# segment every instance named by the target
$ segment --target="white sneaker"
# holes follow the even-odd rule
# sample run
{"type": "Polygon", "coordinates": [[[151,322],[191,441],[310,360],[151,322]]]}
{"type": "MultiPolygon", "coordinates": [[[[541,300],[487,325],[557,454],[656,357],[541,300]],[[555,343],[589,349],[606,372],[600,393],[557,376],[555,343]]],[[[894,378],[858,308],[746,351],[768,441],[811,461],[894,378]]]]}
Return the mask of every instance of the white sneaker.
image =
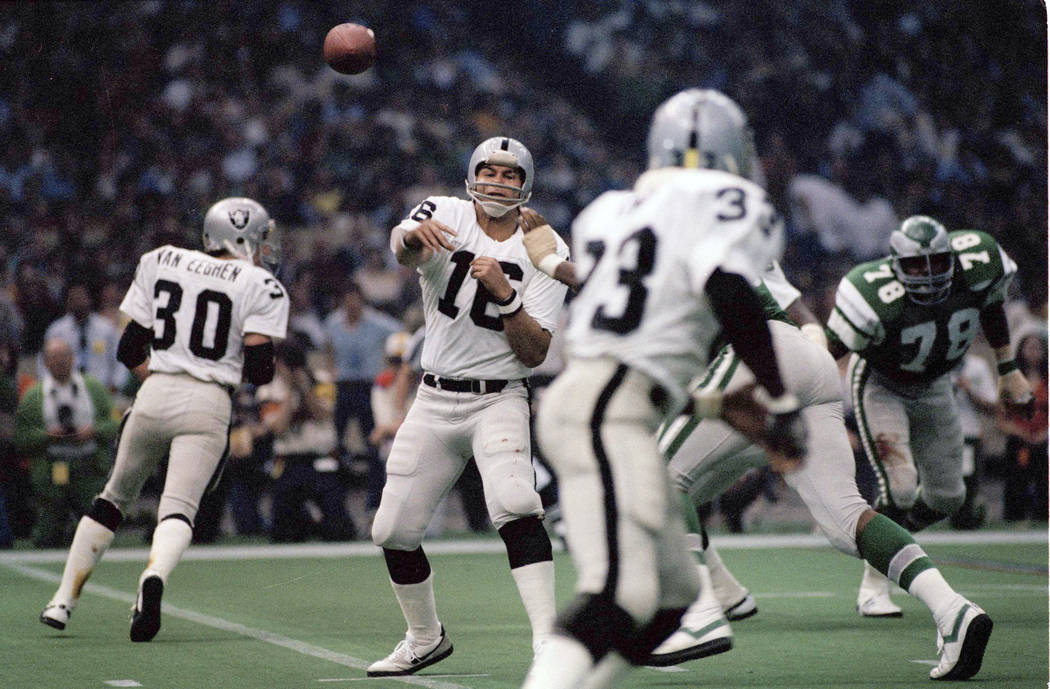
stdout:
{"type": "Polygon", "coordinates": [[[757,614],[757,604],[755,599],[745,588],[745,595],[736,603],[724,608],[725,617],[730,621],[736,621],[748,618],[757,614]]]}
{"type": "Polygon", "coordinates": [[[62,603],[53,600],[46,605],[39,618],[40,622],[59,630],[63,630],[71,617],[75,604],[71,602],[62,603]]]}
{"type": "Polygon", "coordinates": [[[865,562],[862,580],[857,599],[857,610],[860,615],[866,617],[902,617],[902,609],[892,602],[890,595],[892,584],[888,578],[873,567],[869,563],[865,562]]]}
{"type": "Polygon", "coordinates": [[[708,549],[704,551],[706,563],[710,574],[714,595],[720,602],[727,619],[733,621],[747,618],[757,613],[757,605],[754,598],[749,592],[733,575],[725,565],[715,547],[709,543],[708,549]]]}
{"type": "Polygon", "coordinates": [[[410,675],[449,656],[453,651],[452,644],[442,626],[440,638],[432,644],[426,645],[417,645],[407,637],[399,642],[391,654],[369,666],[366,673],[370,677],[410,675]]]}
{"type": "Polygon", "coordinates": [[[939,628],[937,638],[940,663],[930,671],[930,678],[937,680],[963,680],[971,678],[980,670],[984,654],[993,626],[993,622],[983,609],[959,595],[957,607],[949,619],[951,627],[947,634],[943,634],[939,628]]]}
{"type": "Polygon", "coordinates": [[[717,600],[713,599],[709,601],[699,600],[693,603],[683,616],[680,628],[666,639],[653,651],[645,662],[646,665],[661,667],[714,655],[729,651],[732,647],[732,630],[717,600]]]}

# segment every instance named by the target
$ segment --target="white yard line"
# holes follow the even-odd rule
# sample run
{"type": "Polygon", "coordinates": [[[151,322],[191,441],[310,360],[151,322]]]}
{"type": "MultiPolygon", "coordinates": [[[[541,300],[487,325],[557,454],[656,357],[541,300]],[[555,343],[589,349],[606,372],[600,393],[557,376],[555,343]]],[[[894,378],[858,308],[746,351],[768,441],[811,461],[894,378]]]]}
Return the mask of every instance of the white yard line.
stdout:
{"type": "MultiPolygon", "coordinates": [[[[355,669],[365,671],[370,662],[268,631],[254,628],[217,617],[163,603],[163,615],[191,621],[201,625],[247,637],[287,649],[308,656],[317,658],[355,669]]],[[[55,583],[60,582],[60,575],[21,563],[0,561],[2,565],[29,578],[55,583]]],[[[408,676],[404,677],[386,677],[382,679],[435,689],[471,689],[462,685],[430,679],[424,676],[408,676]]],[[[136,595],[101,585],[88,583],[84,588],[85,592],[134,605],[136,595]]]]}
{"type": "MultiPolygon", "coordinates": [[[[228,546],[191,546],[183,556],[182,560],[221,561],[257,559],[308,558],[378,557],[382,550],[369,542],[332,543],[323,543],[228,546]]],[[[914,535],[921,545],[1035,544],[1048,542],[1048,532],[1032,530],[1026,531],[924,532],[914,535]]],[[[831,547],[823,536],[814,534],[722,534],[713,536],[711,540],[722,550],[772,548],[780,547],[811,548],[831,547]]],[[[425,544],[427,554],[473,554],[506,552],[502,539],[494,537],[482,539],[433,541],[425,544]]],[[[67,554],[65,549],[25,551],[0,551],[0,563],[49,563],[64,562],[67,554]]],[[[106,561],[147,561],[149,548],[115,548],[106,552],[106,561]]]]}

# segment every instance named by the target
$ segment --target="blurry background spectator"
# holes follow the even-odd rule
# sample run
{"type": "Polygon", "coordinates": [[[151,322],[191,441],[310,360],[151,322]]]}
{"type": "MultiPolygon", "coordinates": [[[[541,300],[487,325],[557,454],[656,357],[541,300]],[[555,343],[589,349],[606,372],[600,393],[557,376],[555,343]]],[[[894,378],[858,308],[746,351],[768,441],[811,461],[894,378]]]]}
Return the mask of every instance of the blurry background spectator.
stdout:
{"type": "Polygon", "coordinates": [[[69,345],[74,355],[74,366],[82,373],[88,373],[112,392],[121,389],[126,381],[129,371],[115,359],[121,332],[111,320],[92,310],[92,298],[88,284],[72,280],[67,288],[66,299],[66,314],[50,324],[45,332],[45,340],[61,339],[69,345]]]}
{"type": "Polygon", "coordinates": [[[355,420],[367,466],[366,491],[366,509],[371,511],[377,509],[385,477],[385,468],[379,460],[375,446],[368,440],[375,426],[371,405],[371,392],[374,380],[384,366],[384,351],[387,338],[402,329],[398,321],[367,305],[360,287],[354,280],[346,280],[344,287],[341,307],[331,313],[324,322],[336,391],[334,419],[338,456],[348,468],[352,465],[346,445],[346,431],[351,419],[355,420]]]}
{"type": "Polygon", "coordinates": [[[275,380],[259,389],[259,396],[263,403],[262,420],[274,434],[271,539],[277,542],[301,541],[316,535],[327,541],[352,540],[356,534],[355,525],[347,510],[348,476],[339,460],[335,430],[332,421],[332,403],[319,394],[316,379],[308,367],[305,352],[293,339],[279,345],[275,380]]]}
{"type": "Polygon", "coordinates": [[[1045,333],[1033,333],[1022,337],[1016,351],[1017,364],[1032,386],[1036,401],[1036,414],[1029,420],[1003,418],[1000,423],[1007,436],[1006,453],[1006,466],[1003,501],[1003,517],[1010,521],[1031,520],[1045,522],[1048,518],[1048,453],[1047,340],[1045,333]]]}
{"type": "Polygon", "coordinates": [[[93,497],[102,489],[111,461],[110,444],[116,435],[118,423],[112,416],[112,400],[106,389],[88,373],[82,374],[74,368],[74,352],[62,338],[47,340],[44,350],[45,370],[41,380],[26,392],[17,409],[15,440],[19,450],[29,456],[31,481],[36,508],[36,521],[32,540],[37,547],[60,547],[68,545],[75,521],[89,510],[93,497]]]}
{"type": "MultiPolygon", "coordinates": [[[[828,296],[850,262],[885,252],[885,236],[897,219],[919,212],[936,216],[952,229],[973,227],[991,232],[1021,267],[1008,306],[1011,319],[1046,328],[1047,242],[1047,75],[1045,6],[1033,0],[1004,3],[873,3],[856,0],[744,1],[596,0],[587,4],[526,0],[499,7],[448,0],[353,4],[299,0],[204,3],[0,3],[0,218],[0,332],[8,332],[20,357],[19,389],[24,392],[37,374],[36,356],[72,282],[104,285],[97,312],[118,325],[116,309],[140,254],[163,243],[199,247],[201,214],[218,197],[241,194],[260,199],[284,230],[286,255],[282,276],[292,299],[291,328],[308,336],[313,350],[324,350],[323,315],[341,309],[343,280],[358,278],[367,303],[406,324],[419,308],[417,275],[391,264],[387,235],[416,199],[433,194],[461,194],[466,162],[476,141],[506,132],[528,143],[537,166],[537,209],[563,234],[581,208],[604,190],[629,186],[644,166],[644,137],[652,109],[667,96],[687,86],[720,88],[743,105],[754,123],[766,185],[786,220],[791,240],[782,265],[817,315],[827,316],[828,296]],[[321,59],[321,43],[329,27],[344,20],[366,23],[379,37],[379,61],[361,76],[336,75],[321,59]]],[[[363,375],[362,407],[381,361],[363,375]]],[[[377,498],[378,463],[370,462],[371,503],[377,498]]],[[[1002,439],[986,434],[984,447],[997,454],[1002,439]]],[[[7,502],[28,501],[25,490],[12,489],[7,502]]],[[[334,375],[322,364],[318,378],[334,375]]]]}

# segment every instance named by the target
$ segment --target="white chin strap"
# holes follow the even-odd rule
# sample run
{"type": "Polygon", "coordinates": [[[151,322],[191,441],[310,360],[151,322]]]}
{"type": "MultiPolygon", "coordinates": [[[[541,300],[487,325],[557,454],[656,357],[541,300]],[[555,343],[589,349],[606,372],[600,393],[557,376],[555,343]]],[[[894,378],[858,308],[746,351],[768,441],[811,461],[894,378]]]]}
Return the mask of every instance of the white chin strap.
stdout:
{"type": "MultiPolygon", "coordinates": [[[[495,218],[502,217],[512,210],[517,208],[528,201],[532,193],[509,203],[507,198],[480,193],[467,182],[466,186],[468,195],[479,203],[488,216],[495,218]]],[[[490,182],[484,182],[485,186],[491,186],[508,189],[521,195],[521,189],[514,186],[490,182]]]]}

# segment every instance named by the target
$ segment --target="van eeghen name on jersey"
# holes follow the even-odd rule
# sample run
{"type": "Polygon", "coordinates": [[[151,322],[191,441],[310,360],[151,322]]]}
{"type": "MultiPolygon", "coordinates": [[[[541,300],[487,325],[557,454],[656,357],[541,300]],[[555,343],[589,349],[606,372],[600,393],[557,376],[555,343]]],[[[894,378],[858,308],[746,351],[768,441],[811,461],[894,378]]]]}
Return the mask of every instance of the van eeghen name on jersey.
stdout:
{"type": "MultiPolygon", "coordinates": [[[[209,276],[213,276],[233,282],[238,278],[243,268],[226,261],[217,261],[211,264],[195,258],[188,261],[184,269],[189,272],[209,276]]],[[[178,267],[183,256],[173,251],[163,251],[158,256],[158,264],[178,267]]]]}

